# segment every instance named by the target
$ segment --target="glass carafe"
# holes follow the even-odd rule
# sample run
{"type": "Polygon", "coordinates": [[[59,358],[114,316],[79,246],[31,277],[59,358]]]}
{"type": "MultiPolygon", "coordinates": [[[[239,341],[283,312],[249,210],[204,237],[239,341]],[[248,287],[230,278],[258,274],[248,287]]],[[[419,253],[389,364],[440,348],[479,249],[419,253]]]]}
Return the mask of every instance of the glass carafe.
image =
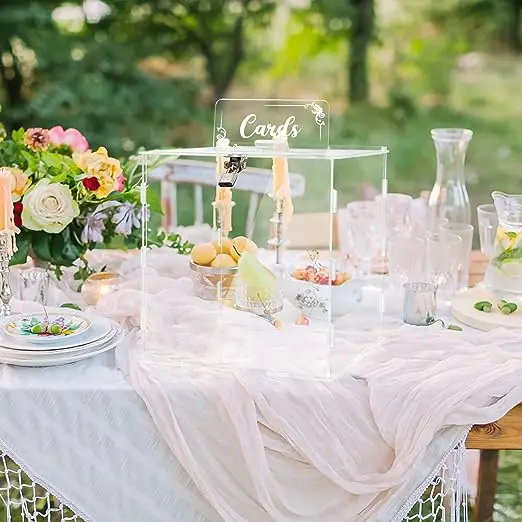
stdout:
{"type": "Polygon", "coordinates": [[[499,299],[505,299],[511,301],[522,301],[522,195],[510,195],[495,191],[492,195],[498,217],[498,225],[493,249],[485,276],[485,283],[489,290],[499,299]]]}
{"type": "Polygon", "coordinates": [[[435,145],[437,156],[437,168],[436,181],[430,194],[428,202],[428,226],[430,231],[436,233],[441,224],[466,223],[471,223],[471,215],[469,197],[466,187],[464,173],[464,167],[468,145],[473,135],[472,130],[462,129],[432,129],[431,134],[435,145]]]}

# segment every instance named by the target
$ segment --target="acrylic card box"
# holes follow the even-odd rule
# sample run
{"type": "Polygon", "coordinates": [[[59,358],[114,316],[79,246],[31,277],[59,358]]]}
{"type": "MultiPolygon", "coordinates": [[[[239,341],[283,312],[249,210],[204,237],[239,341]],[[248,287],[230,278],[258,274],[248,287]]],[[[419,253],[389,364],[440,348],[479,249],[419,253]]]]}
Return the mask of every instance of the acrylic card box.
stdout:
{"type": "MultiPolygon", "coordinates": [[[[335,341],[335,328],[361,307],[365,287],[382,285],[375,268],[384,250],[384,216],[366,203],[386,190],[386,147],[334,147],[330,145],[330,109],[327,102],[312,100],[272,100],[227,99],[216,102],[213,143],[211,147],[146,151],[142,153],[143,186],[151,185],[162,191],[165,227],[210,224],[209,236],[196,244],[186,262],[190,269],[194,295],[200,299],[202,310],[215,315],[204,323],[210,337],[218,335],[221,325],[237,322],[255,327],[256,321],[290,335],[292,331],[308,328],[329,349],[335,341]]],[[[146,289],[148,240],[145,232],[142,259],[146,289]]],[[[151,303],[145,299],[143,318],[150,312],[151,303]]]]}

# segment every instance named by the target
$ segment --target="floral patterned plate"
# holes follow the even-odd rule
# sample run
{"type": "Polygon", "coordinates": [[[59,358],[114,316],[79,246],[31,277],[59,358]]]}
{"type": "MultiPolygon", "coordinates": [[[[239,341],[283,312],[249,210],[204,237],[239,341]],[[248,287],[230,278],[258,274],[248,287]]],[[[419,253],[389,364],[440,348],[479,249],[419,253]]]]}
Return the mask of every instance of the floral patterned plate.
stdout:
{"type": "Polygon", "coordinates": [[[5,333],[22,341],[26,341],[32,343],[47,343],[51,344],[59,340],[79,335],[84,333],[92,326],[91,322],[87,317],[78,314],[60,313],[38,313],[34,314],[24,314],[4,323],[3,329],[5,333]]]}

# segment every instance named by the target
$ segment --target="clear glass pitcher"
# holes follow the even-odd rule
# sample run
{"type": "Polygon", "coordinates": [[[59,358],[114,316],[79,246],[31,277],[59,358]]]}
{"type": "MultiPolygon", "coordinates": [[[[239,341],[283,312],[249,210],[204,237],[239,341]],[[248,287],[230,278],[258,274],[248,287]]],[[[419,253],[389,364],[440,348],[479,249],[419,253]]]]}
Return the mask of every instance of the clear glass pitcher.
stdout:
{"type": "Polygon", "coordinates": [[[511,195],[496,191],[492,195],[498,218],[498,224],[493,251],[490,258],[484,281],[488,289],[499,299],[505,299],[511,301],[522,301],[522,195],[511,195]]]}
{"type": "Polygon", "coordinates": [[[428,204],[428,226],[430,231],[436,233],[441,225],[449,225],[459,223],[471,224],[471,215],[469,197],[466,186],[464,170],[467,150],[473,135],[473,131],[466,129],[433,129],[431,133],[437,154],[437,169],[436,180],[429,197],[428,204]]]}

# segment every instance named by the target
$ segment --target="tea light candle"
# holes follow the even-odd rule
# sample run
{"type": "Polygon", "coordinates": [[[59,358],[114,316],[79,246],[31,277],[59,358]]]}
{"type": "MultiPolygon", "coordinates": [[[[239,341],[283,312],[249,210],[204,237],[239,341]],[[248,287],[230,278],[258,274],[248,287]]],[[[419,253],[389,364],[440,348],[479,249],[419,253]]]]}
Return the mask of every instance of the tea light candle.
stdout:
{"type": "Polygon", "coordinates": [[[109,272],[99,272],[101,273],[96,273],[89,276],[82,286],[81,291],[82,296],[88,305],[96,305],[100,298],[116,290],[120,282],[120,278],[118,274],[109,272]]]}
{"type": "Polygon", "coordinates": [[[437,288],[434,284],[425,282],[409,282],[404,285],[403,321],[407,324],[418,326],[427,326],[432,324],[436,320],[437,300],[436,301],[437,288]]]}

